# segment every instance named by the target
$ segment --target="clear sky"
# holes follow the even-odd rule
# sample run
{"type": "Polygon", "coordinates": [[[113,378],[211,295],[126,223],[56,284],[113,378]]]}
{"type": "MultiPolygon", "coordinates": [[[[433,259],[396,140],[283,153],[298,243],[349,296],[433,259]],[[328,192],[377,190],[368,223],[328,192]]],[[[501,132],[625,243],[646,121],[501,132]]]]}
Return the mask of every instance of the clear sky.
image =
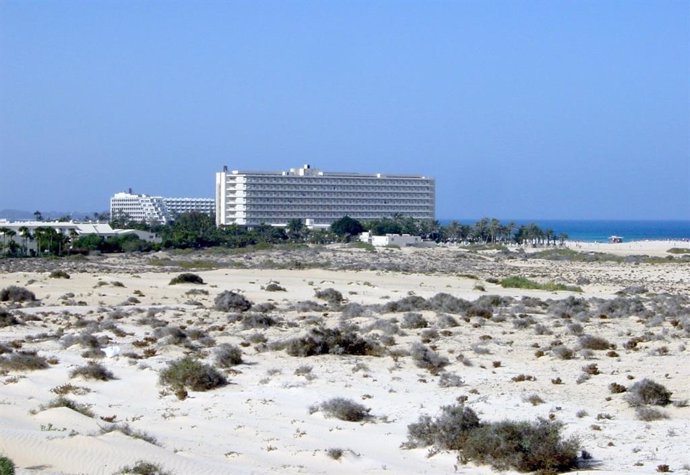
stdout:
{"type": "Polygon", "coordinates": [[[111,194],[131,187],[137,192],[167,196],[214,196],[214,173],[226,165],[231,169],[282,170],[308,163],[321,170],[421,174],[437,177],[437,219],[463,217],[598,219],[690,219],[690,0],[548,1],[319,0],[233,1],[54,1],[0,0],[0,209],[106,211],[111,194]]]}

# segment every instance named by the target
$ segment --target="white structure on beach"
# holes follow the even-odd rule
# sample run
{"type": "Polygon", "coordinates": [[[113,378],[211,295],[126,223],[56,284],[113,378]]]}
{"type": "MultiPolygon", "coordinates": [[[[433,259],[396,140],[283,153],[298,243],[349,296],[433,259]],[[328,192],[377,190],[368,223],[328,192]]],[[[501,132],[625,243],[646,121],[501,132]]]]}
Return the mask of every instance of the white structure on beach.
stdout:
{"type": "Polygon", "coordinates": [[[216,225],[238,224],[243,225],[266,224],[284,226],[292,219],[303,219],[308,226],[327,226],[346,215],[354,219],[365,220],[389,217],[396,214],[421,219],[435,219],[435,178],[424,176],[325,172],[312,168],[307,164],[300,168],[279,172],[243,171],[224,169],[216,174],[216,225]]]}
{"type": "Polygon", "coordinates": [[[360,241],[370,244],[377,247],[396,246],[400,247],[417,246],[422,246],[426,244],[421,237],[407,234],[388,234],[380,236],[372,235],[371,232],[362,232],[359,237],[360,241]]]}
{"type": "Polygon", "coordinates": [[[215,214],[215,201],[211,198],[172,198],[131,193],[131,189],[129,192],[118,192],[110,198],[110,212],[111,220],[121,218],[153,224],[164,224],[172,220],[180,214],[190,212],[198,212],[211,215],[215,214]]]}

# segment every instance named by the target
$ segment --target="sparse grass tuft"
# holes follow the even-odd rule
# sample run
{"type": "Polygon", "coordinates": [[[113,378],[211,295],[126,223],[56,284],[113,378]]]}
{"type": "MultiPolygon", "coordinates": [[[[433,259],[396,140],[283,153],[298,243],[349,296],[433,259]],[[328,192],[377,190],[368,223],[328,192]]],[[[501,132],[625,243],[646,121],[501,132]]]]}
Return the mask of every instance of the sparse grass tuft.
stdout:
{"type": "Polygon", "coordinates": [[[582,288],[575,286],[570,286],[558,283],[551,282],[543,284],[537,282],[521,276],[511,276],[501,280],[500,285],[505,288],[515,288],[554,291],[565,291],[582,292],[582,288]]]}
{"type": "Polygon", "coordinates": [[[114,424],[103,427],[101,427],[101,434],[109,433],[115,431],[121,432],[123,434],[136,439],[142,440],[156,446],[161,446],[160,442],[153,436],[143,431],[140,431],[132,428],[128,424],[114,424]]]}
{"type": "Polygon", "coordinates": [[[75,369],[70,372],[70,377],[81,377],[85,379],[89,379],[101,381],[107,381],[115,379],[114,375],[107,369],[99,363],[91,361],[86,365],[75,369]]]}
{"type": "Polygon", "coordinates": [[[93,412],[88,405],[78,403],[70,399],[63,396],[60,396],[50,401],[47,405],[41,405],[39,409],[41,411],[52,408],[63,407],[70,409],[88,417],[95,417],[93,412]]]}

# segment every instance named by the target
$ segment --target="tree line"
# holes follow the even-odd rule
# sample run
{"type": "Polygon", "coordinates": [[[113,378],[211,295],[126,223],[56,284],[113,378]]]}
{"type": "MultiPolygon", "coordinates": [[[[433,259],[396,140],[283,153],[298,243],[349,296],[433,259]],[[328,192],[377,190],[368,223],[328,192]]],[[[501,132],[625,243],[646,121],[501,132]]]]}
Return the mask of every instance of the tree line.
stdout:
{"type": "Polygon", "coordinates": [[[160,237],[160,243],[146,241],[133,234],[109,237],[102,237],[95,235],[64,235],[49,227],[34,228],[33,233],[26,227],[19,228],[19,244],[14,238],[18,233],[8,228],[0,228],[0,254],[8,256],[30,256],[28,241],[35,240],[39,255],[59,255],[92,251],[115,252],[149,251],[164,249],[198,249],[212,247],[238,248],[261,245],[271,245],[284,243],[325,244],[337,242],[348,242],[364,231],[370,231],[373,235],[406,234],[420,236],[425,239],[441,243],[480,244],[485,245],[513,243],[535,245],[554,245],[567,239],[567,235],[563,233],[557,234],[551,229],[543,229],[534,223],[519,226],[512,222],[504,223],[494,218],[483,218],[474,223],[463,224],[455,220],[444,226],[434,220],[422,220],[400,215],[365,221],[359,220],[345,216],[331,224],[329,228],[309,229],[301,219],[290,219],[285,227],[276,227],[265,224],[251,227],[239,225],[216,226],[214,218],[206,214],[193,212],[179,215],[175,221],[164,225],[127,221],[112,222],[113,227],[135,229],[154,233],[160,237]]]}

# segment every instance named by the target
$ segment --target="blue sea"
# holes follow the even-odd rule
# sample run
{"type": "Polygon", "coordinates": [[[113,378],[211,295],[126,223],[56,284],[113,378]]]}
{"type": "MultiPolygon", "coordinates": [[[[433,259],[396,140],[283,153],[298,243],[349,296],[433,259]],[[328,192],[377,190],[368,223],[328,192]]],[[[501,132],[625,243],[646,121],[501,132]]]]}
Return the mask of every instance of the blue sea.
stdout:
{"type": "MultiPolygon", "coordinates": [[[[501,219],[500,221],[505,224],[511,221],[519,225],[531,223],[535,223],[543,229],[551,229],[557,234],[564,233],[568,234],[569,240],[573,240],[589,242],[606,242],[608,237],[614,235],[623,237],[625,242],[644,240],[690,240],[690,221],[680,220],[556,220],[530,219],[501,219]]],[[[456,219],[463,224],[474,224],[479,219],[456,219]]],[[[446,225],[451,221],[450,219],[439,220],[442,225],[446,225]]]]}

